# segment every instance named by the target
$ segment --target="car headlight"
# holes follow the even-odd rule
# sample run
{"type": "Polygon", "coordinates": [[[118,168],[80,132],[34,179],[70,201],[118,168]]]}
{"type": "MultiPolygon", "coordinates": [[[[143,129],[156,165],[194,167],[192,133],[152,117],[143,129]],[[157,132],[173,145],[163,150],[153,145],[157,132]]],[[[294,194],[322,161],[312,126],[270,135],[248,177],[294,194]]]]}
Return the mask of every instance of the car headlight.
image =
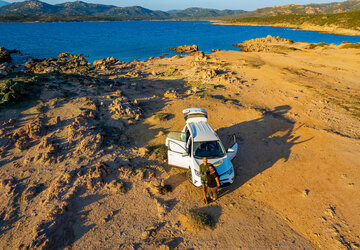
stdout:
{"type": "Polygon", "coordinates": [[[233,168],[230,168],[225,174],[229,175],[233,173],[233,168]]]}
{"type": "Polygon", "coordinates": [[[200,172],[198,170],[194,169],[195,174],[200,177],[200,172]]]}

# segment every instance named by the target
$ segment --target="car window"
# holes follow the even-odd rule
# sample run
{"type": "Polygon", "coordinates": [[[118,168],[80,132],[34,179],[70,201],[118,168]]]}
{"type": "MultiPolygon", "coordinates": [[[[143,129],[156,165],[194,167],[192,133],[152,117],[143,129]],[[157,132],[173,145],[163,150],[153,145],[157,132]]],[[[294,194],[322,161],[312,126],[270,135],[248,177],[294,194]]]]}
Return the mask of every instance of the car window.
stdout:
{"type": "Polygon", "coordinates": [[[208,158],[214,158],[223,157],[225,154],[225,152],[220,142],[218,141],[208,141],[204,142],[195,142],[193,143],[193,147],[194,157],[199,158],[207,157],[208,158]]]}
{"type": "Polygon", "coordinates": [[[170,132],[168,136],[168,138],[173,139],[179,141],[186,142],[185,137],[185,133],[183,132],[170,132]]]}

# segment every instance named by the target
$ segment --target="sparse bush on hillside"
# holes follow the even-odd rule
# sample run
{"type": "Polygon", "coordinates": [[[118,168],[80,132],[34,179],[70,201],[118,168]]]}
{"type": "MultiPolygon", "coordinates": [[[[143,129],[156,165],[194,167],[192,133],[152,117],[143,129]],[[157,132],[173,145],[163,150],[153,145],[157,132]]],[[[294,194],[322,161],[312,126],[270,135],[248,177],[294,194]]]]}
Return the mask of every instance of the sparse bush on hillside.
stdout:
{"type": "Polygon", "coordinates": [[[328,44],[324,42],[322,42],[315,44],[316,43],[312,43],[307,46],[306,49],[314,49],[318,47],[323,47],[328,45],[328,44]]]}
{"type": "Polygon", "coordinates": [[[26,85],[24,82],[19,82],[11,80],[9,80],[5,82],[5,86],[2,88],[0,90],[1,103],[7,104],[8,103],[15,103],[20,101],[24,99],[29,93],[27,90],[26,85]]]}
{"type": "Polygon", "coordinates": [[[353,43],[347,43],[349,44],[345,44],[341,46],[341,48],[346,49],[351,48],[360,49],[360,43],[356,43],[352,44],[353,43]]]}
{"type": "Polygon", "coordinates": [[[172,67],[168,69],[166,73],[168,76],[171,76],[178,70],[172,67]]]}
{"type": "Polygon", "coordinates": [[[149,152],[145,155],[148,157],[151,156],[153,158],[157,160],[163,161],[167,160],[167,152],[168,150],[166,146],[164,145],[154,145],[156,146],[152,146],[148,147],[149,152]]]}
{"type": "Polygon", "coordinates": [[[360,16],[360,11],[352,11],[354,12],[349,12],[334,14],[305,15],[298,15],[294,14],[290,15],[284,15],[264,17],[251,17],[232,19],[227,20],[230,22],[254,23],[261,24],[274,24],[285,23],[293,25],[302,25],[307,24],[321,26],[333,26],[341,28],[349,29],[360,30],[360,21],[359,14],[360,16]]]}
{"type": "Polygon", "coordinates": [[[192,231],[197,232],[204,229],[210,229],[214,228],[215,224],[214,220],[211,215],[198,209],[191,209],[187,214],[180,217],[180,220],[185,227],[192,231]]]}
{"type": "Polygon", "coordinates": [[[158,113],[154,115],[153,118],[154,120],[165,121],[170,119],[171,115],[166,113],[158,113]]]}

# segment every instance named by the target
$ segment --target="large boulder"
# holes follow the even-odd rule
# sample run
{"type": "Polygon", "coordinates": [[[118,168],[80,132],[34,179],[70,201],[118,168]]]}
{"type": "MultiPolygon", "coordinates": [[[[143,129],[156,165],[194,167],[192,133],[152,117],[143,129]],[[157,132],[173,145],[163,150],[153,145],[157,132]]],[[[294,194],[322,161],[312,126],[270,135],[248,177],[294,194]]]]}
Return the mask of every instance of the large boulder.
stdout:
{"type": "Polygon", "coordinates": [[[187,45],[182,45],[184,46],[180,46],[176,48],[169,48],[172,50],[177,53],[190,53],[198,51],[198,46],[196,45],[191,45],[193,46],[187,45]]]}
{"type": "Polygon", "coordinates": [[[10,53],[6,48],[2,47],[0,47],[0,63],[10,62],[11,61],[11,57],[10,53]]]}

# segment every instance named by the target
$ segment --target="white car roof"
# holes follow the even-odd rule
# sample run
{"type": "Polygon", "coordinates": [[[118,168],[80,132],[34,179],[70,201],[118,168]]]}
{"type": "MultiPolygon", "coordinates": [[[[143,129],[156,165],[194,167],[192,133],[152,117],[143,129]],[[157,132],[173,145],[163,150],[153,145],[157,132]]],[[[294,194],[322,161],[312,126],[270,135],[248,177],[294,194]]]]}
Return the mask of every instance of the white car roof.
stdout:
{"type": "Polygon", "coordinates": [[[194,139],[194,142],[205,141],[212,141],[219,140],[213,128],[212,128],[208,122],[203,121],[200,121],[196,122],[188,122],[188,126],[194,139]]]}
{"type": "Polygon", "coordinates": [[[201,108],[187,108],[189,109],[185,109],[182,111],[185,119],[187,123],[196,122],[202,121],[207,122],[208,115],[206,110],[201,108]]]}

